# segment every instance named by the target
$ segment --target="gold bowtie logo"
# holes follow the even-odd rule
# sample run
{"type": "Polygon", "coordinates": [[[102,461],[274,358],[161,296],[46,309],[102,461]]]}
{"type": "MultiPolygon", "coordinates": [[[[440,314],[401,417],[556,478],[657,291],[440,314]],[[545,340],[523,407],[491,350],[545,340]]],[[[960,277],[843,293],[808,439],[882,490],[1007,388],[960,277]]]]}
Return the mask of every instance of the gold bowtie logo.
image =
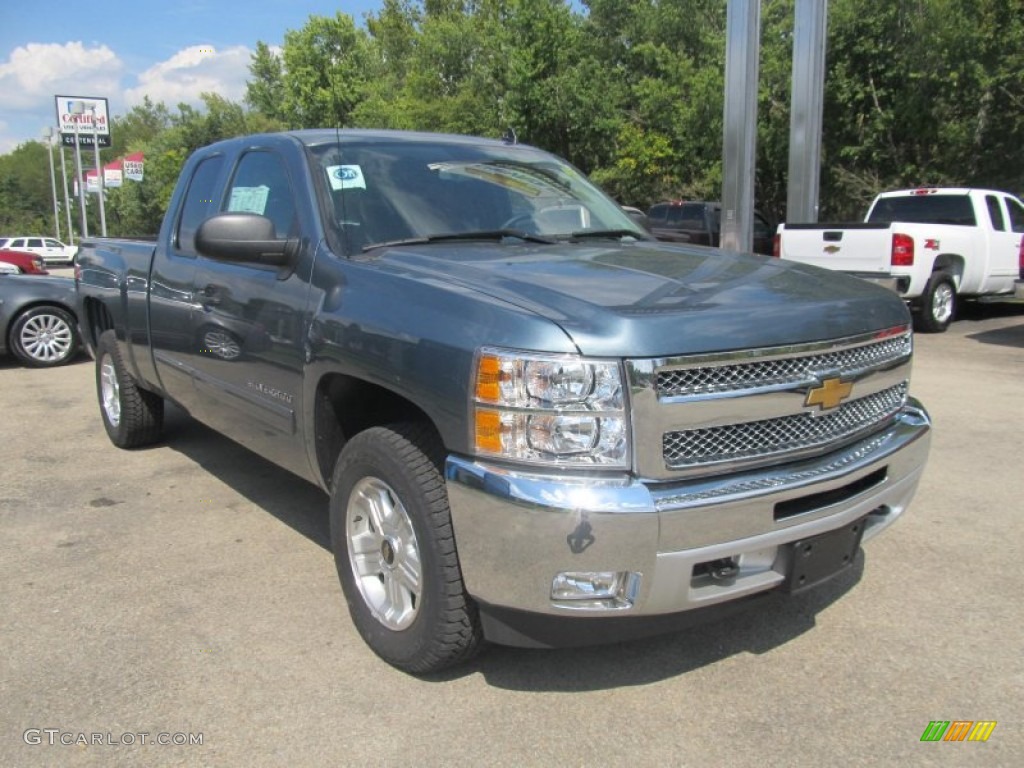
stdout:
{"type": "Polygon", "coordinates": [[[835,408],[852,393],[853,382],[844,382],[839,378],[831,378],[824,381],[821,386],[809,389],[805,402],[805,407],[819,406],[820,410],[827,410],[835,408]]]}

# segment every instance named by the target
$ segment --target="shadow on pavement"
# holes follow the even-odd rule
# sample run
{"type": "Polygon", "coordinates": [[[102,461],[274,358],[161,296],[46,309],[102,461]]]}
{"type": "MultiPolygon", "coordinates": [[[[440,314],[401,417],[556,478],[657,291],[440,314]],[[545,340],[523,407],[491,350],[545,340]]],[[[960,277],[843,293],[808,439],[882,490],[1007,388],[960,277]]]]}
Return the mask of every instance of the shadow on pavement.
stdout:
{"type": "Polygon", "coordinates": [[[165,436],[159,447],[167,447],[184,455],[253,503],[326,550],[331,551],[327,497],[319,488],[270,462],[193,419],[176,406],[168,404],[165,419],[165,436]]]}

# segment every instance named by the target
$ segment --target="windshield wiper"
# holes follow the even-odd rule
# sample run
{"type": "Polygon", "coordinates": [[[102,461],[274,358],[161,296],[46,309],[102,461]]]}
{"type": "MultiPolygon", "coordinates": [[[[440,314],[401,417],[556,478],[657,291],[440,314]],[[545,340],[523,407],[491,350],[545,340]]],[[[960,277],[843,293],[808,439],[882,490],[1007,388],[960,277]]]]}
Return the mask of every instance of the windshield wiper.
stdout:
{"type": "Polygon", "coordinates": [[[430,235],[369,244],[362,248],[363,252],[374,249],[385,247],[395,247],[451,241],[486,240],[500,241],[510,237],[527,242],[546,244],[556,244],[558,240],[530,233],[524,230],[514,229],[498,229],[496,230],[484,230],[430,235]]]}
{"type": "Polygon", "coordinates": [[[607,230],[582,230],[573,232],[570,236],[570,240],[610,238],[619,239],[626,237],[631,237],[637,240],[647,239],[642,234],[635,230],[629,229],[611,229],[607,230]]]}

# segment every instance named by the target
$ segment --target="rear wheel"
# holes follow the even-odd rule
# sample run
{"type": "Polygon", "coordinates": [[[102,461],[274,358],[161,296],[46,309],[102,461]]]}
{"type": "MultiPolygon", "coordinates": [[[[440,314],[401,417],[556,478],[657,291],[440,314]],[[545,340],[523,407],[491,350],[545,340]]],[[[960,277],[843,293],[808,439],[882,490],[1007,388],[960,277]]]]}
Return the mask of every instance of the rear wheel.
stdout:
{"type": "Polygon", "coordinates": [[[159,439],[162,430],[164,410],[164,401],[162,397],[140,387],[128,373],[121,357],[114,331],[110,330],[101,334],[96,347],[96,383],[101,415],[108,436],[116,446],[127,449],[140,447],[154,443],[159,439]]]}
{"type": "Polygon", "coordinates": [[[10,347],[13,354],[26,365],[37,367],[54,367],[68,362],[77,352],[79,345],[79,339],[74,318],[64,309],[54,306],[36,306],[22,313],[11,326],[10,347]]]}
{"type": "Polygon", "coordinates": [[[956,307],[956,291],[954,282],[951,276],[945,272],[935,272],[929,280],[921,297],[919,306],[918,327],[922,332],[937,333],[944,332],[949,326],[952,321],[956,307]]]}
{"type": "Polygon", "coordinates": [[[391,665],[416,674],[431,673],[465,661],[475,654],[483,641],[476,609],[464,588],[452,528],[446,490],[440,468],[442,460],[439,441],[427,426],[405,424],[367,429],[348,442],[336,462],[330,506],[331,533],[336,565],[354,625],[370,648],[391,665]]]}

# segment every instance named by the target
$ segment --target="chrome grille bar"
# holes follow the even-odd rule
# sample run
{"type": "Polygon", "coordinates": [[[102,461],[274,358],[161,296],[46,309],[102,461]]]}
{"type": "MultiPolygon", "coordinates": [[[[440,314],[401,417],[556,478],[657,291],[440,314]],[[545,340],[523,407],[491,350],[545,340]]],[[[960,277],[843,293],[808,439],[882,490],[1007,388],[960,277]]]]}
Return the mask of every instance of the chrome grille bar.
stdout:
{"type": "Polygon", "coordinates": [[[827,414],[819,415],[812,412],[804,412],[785,417],[699,429],[671,431],[663,435],[663,453],[667,467],[674,469],[714,463],[761,459],[780,454],[795,453],[851,439],[868,429],[875,429],[892,417],[905,405],[908,385],[904,382],[880,392],[845,403],[827,414]]]}

